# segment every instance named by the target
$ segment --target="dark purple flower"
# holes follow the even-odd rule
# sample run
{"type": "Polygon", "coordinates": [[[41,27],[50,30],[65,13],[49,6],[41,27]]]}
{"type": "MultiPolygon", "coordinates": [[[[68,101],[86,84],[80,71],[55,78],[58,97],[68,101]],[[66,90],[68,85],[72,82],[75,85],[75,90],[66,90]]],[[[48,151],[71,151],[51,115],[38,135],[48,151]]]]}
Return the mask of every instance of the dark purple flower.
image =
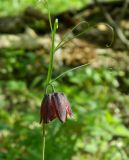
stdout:
{"type": "Polygon", "coordinates": [[[56,92],[48,94],[45,95],[41,105],[40,116],[41,116],[40,119],[40,124],[41,122],[46,123],[48,123],[54,119],[58,117],[61,122],[65,122],[68,116],[72,116],[72,112],[71,109],[70,104],[66,96],[62,93],[54,93],[56,92]]]}

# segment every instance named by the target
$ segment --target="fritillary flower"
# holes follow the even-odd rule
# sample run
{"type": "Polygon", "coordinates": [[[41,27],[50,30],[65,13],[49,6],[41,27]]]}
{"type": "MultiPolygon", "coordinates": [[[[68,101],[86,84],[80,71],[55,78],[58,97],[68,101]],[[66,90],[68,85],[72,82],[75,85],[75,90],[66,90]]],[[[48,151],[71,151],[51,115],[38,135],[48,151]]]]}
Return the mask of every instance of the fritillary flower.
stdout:
{"type": "Polygon", "coordinates": [[[65,122],[67,120],[68,116],[71,117],[72,115],[72,113],[71,109],[70,104],[66,96],[62,93],[58,93],[54,92],[55,93],[46,94],[43,99],[41,106],[40,115],[40,123],[48,123],[54,119],[57,118],[62,122],[65,122]]]}

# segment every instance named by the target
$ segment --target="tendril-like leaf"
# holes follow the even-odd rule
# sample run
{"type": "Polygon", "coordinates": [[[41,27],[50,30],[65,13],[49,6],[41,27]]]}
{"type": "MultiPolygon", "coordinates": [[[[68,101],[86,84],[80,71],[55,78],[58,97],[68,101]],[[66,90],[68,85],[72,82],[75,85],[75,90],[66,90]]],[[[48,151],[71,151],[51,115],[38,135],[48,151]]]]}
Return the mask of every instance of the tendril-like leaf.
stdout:
{"type": "MultiPolygon", "coordinates": [[[[62,42],[58,42],[60,43],[56,46],[55,51],[62,47],[67,43],[73,39],[82,35],[87,31],[89,27],[89,23],[85,21],[83,21],[79,23],[74,27],[67,33],[65,35],[61,41],[62,42]],[[74,36],[70,37],[69,37],[71,34],[72,33],[80,26],[83,24],[86,24],[88,27],[78,34],[74,36]]],[[[114,31],[113,27],[106,23],[98,23],[94,26],[90,26],[93,27],[95,27],[99,24],[103,24],[109,28],[107,29],[110,29],[112,37],[111,35],[111,42],[108,44],[106,44],[106,47],[109,47],[113,44],[115,35],[114,36],[114,31]]]]}
{"type": "Polygon", "coordinates": [[[50,83],[54,83],[53,82],[67,74],[67,73],[81,68],[87,66],[91,64],[94,60],[91,60],[93,61],[82,65],[80,65],[78,66],[68,70],[62,73],[51,81],[50,83]]]}
{"type": "MultiPolygon", "coordinates": [[[[85,33],[87,31],[85,30],[84,30],[78,34],[74,36],[69,38],[69,34],[72,33],[76,28],[77,30],[77,27],[84,23],[88,25],[89,28],[89,23],[85,21],[83,21],[81,22],[74,27],[73,28],[73,29],[64,36],[63,40],[59,43],[55,49],[55,51],[59,49],[59,48],[63,46],[70,41],[76,37],[77,37],[85,33]]],[[[51,81],[50,83],[52,83],[61,77],[62,77],[69,72],[80,68],[88,65],[92,63],[86,63],[88,64],[84,64],[71,69],[64,72],[51,81]]],[[[96,25],[100,24],[104,24],[105,25],[110,29],[112,34],[110,35],[112,35],[111,40],[112,41],[108,44],[106,44],[106,47],[110,47],[112,44],[114,40],[114,31],[112,27],[106,23],[99,23],[96,25]]]]}
{"type": "Polygon", "coordinates": [[[73,39],[82,35],[86,32],[86,29],[83,30],[83,31],[76,35],[71,37],[69,37],[71,33],[73,33],[77,28],[83,24],[86,24],[89,28],[89,23],[85,21],[83,21],[79,23],[75,26],[67,33],[65,35],[61,41],[60,43],[59,41],[59,43],[55,49],[55,51],[62,47],[67,43],[73,39]]]}

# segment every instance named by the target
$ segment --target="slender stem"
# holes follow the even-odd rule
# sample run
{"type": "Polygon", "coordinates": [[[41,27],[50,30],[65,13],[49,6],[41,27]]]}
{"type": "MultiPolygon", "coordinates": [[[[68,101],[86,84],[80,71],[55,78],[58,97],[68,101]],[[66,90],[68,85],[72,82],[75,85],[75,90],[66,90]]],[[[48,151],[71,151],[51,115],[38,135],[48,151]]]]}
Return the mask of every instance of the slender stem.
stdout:
{"type": "Polygon", "coordinates": [[[47,0],[44,0],[45,3],[47,8],[48,14],[48,18],[50,26],[51,31],[52,33],[53,28],[52,27],[52,23],[51,16],[48,4],[47,0]]]}
{"type": "Polygon", "coordinates": [[[58,21],[56,18],[52,32],[52,36],[51,34],[52,38],[52,43],[50,51],[50,60],[49,65],[47,78],[46,82],[46,86],[50,84],[49,83],[51,80],[53,65],[54,56],[55,50],[55,34],[58,27],[58,21]]]}
{"type": "Polygon", "coordinates": [[[42,153],[42,160],[44,160],[45,150],[45,123],[43,123],[43,136],[42,134],[43,138],[43,142],[42,153]]]}
{"type": "MultiPolygon", "coordinates": [[[[51,34],[52,38],[52,43],[50,51],[50,60],[48,70],[47,78],[46,83],[46,87],[45,85],[46,88],[46,92],[47,90],[47,88],[50,83],[52,75],[53,63],[54,56],[55,50],[55,35],[57,27],[58,22],[56,21],[55,21],[53,30],[52,27],[50,16],[50,12],[49,11],[49,16],[50,26],[52,30],[52,36],[51,34]]],[[[42,150],[43,148],[42,160],[44,160],[45,148],[45,125],[43,122],[43,146],[42,150]]]]}
{"type": "MultiPolygon", "coordinates": [[[[50,52],[50,59],[48,71],[46,83],[46,89],[49,84],[51,79],[52,73],[53,64],[54,50],[54,41],[55,33],[53,30],[52,35],[52,44],[50,52]]],[[[44,160],[45,148],[45,125],[43,122],[43,149],[42,147],[43,151],[42,160],[44,160]]]]}
{"type": "Polygon", "coordinates": [[[54,52],[54,42],[55,36],[55,32],[52,32],[52,44],[50,52],[50,60],[49,64],[48,73],[47,77],[46,86],[48,85],[51,79],[52,73],[53,64],[54,52]]]}

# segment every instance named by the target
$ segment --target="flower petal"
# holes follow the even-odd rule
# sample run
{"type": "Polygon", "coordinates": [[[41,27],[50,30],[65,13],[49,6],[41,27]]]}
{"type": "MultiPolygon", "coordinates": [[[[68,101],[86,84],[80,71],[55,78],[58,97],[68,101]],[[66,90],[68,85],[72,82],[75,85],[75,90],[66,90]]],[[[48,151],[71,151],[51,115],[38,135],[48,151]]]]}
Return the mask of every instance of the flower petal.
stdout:
{"type": "Polygon", "coordinates": [[[62,93],[65,105],[67,113],[69,116],[72,116],[72,112],[69,101],[68,100],[66,96],[62,93]]]}
{"type": "Polygon", "coordinates": [[[41,112],[40,110],[41,117],[40,115],[41,119],[40,117],[40,124],[43,120],[44,123],[48,123],[53,120],[53,119],[57,117],[55,108],[54,107],[51,102],[51,94],[47,95],[45,95],[43,101],[41,105],[41,112]]]}
{"type": "Polygon", "coordinates": [[[48,107],[47,105],[49,113],[48,116],[50,120],[51,121],[57,117],[57,115],[55,105],[52,104],[52,93],[50,96],[50,101],[48,107]]]}
{"type": "Polygon", "coordinates": [[[47,122],[48,108],[47,110],[49,96],[47,95],[45,95],[42,102],[41,107],[40,113],[41,117],[40,120],[40,124],[43,120],[44,123],[48,123],[47,122]]]}
{"type": "Polygon", "coordinates": [[[55,107],[56,109],[57,115],[61,122],[65,122],[66,118],[66,111],[65,102],[62,94],[60,93],[53,93],[52,98],[52,103],[55,107]]]}

